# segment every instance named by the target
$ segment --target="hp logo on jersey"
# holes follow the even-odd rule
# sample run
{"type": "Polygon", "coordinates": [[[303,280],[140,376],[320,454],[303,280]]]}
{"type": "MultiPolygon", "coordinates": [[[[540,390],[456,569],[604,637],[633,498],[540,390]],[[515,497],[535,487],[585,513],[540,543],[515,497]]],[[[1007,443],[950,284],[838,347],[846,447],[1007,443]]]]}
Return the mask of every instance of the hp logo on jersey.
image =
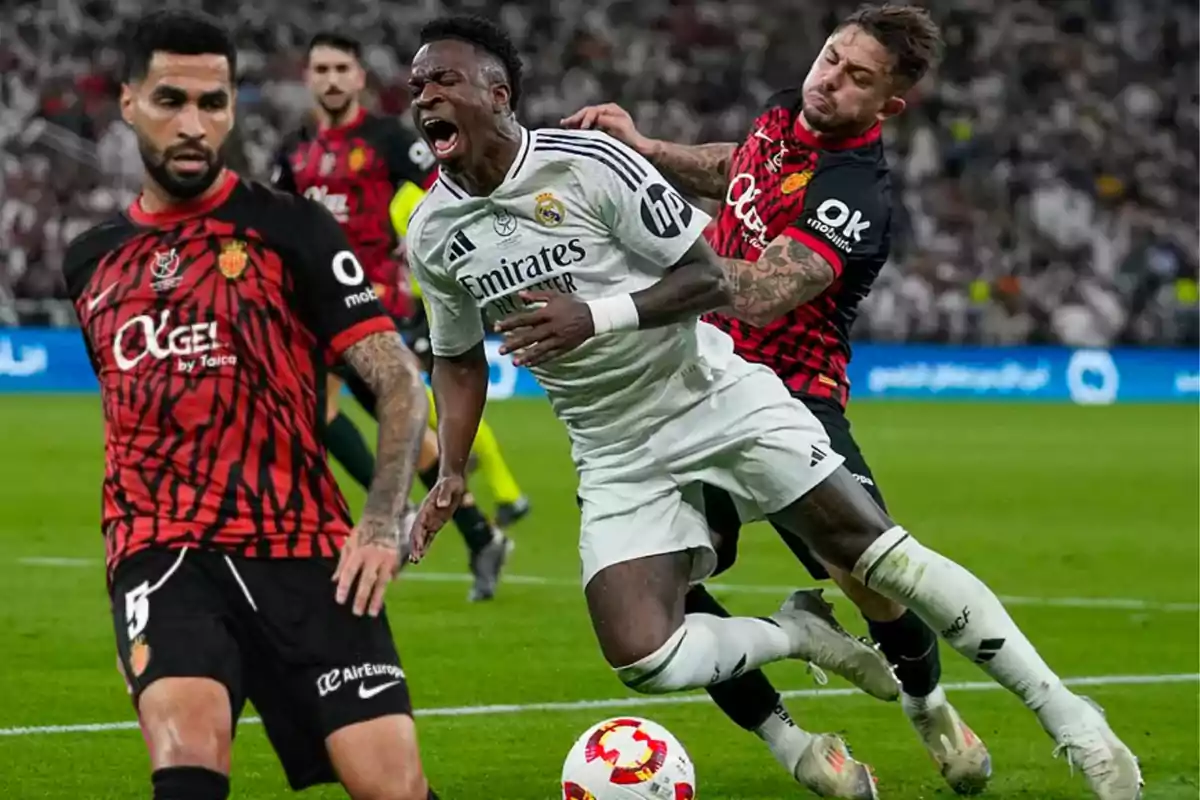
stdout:
{"type": "Polygon", "coordinates": [[[668,239],[680,236],[690,225],[694,210],[679,194],[662,184],[656,183],[647,188],[640,207],[641,218],[646,229],[659,238],[668,239]]]}

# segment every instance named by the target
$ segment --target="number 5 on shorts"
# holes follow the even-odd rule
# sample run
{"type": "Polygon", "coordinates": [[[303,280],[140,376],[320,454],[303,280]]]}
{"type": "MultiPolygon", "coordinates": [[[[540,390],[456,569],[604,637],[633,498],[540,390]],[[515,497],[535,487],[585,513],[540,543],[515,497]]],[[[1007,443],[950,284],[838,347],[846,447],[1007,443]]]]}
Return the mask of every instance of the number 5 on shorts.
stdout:
{"type": "Polygon", "coordinates": [[[128,592],[125,597],[125,604],[128,641],[133,642],[136,638],[145,628],[148,622],[149,608],[148,600],[150,589],[148,581],[143,583],[128,592]]]}

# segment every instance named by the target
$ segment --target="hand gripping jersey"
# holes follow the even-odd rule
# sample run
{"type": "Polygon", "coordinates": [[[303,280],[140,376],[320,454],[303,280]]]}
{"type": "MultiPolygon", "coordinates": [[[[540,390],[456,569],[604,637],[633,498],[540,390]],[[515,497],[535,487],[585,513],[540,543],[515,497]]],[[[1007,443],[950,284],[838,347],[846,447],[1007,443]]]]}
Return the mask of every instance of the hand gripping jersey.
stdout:
{"type": "Polygon", "coordinates": [[[407,278],[402,263],[394,255],[397,239],[388,208],[399,190],[408,183],[424,188],[435,177],[433,156],[425,144],[402,126],[396,119],[377,116],[363,111],[344,124],[321,131],[303,129],[286,140],[276,158],[272,181],[278,188],[300,194],[323,204],[342,226],[384,306],[397,318],[408,318],[413,311],[407,278]]]}
{"type": "Polygon", "coordinates": [[[791,89],[773,96],[734,155],[726,197],[716,221],[706,236],[719,256],[755,261],[771,241],[781,235],[791,236],[821,255],[834,269],[835,281],[818,297],[761,328],[719,313],[704,318],[732,335],[739,356],[772,368],[793,393],[829,398],[844,406],[850,393],[845,370],[850,357],[849,333],[859,306],[889,255],[892,199],[891,184],[878,124],[860,137],[832,142],[817,139],[800,121],[801,91],[791,89]]]}
{"type": "Polygon", "coordinates": [[[69,246],[63,271],[101,391],[105,423],[106,464],[102,515],[110,571],[122,558],[147,547],[196,547],[265,558],[334,556],[350,529],[350,517],[321,445],[326,365],[370,333],[394,330],[338,224],[320,204],[243,180],[226,171],[215,194],[153,215],[136,205],[82,235],[69,246]]]}

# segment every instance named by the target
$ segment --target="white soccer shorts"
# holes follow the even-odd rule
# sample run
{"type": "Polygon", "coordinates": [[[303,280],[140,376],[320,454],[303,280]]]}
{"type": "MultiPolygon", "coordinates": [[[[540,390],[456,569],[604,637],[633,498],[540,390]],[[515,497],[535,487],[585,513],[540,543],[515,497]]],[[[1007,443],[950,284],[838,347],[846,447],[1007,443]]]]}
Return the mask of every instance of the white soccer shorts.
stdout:
{"type": "Polygon", "coordinates": [[[669,420],[643,441],[602,459],[581,459],[579,492],[582,513],[580,549],[584,587],[601,570],[614,564],[658,554],[685,551],[693,553],[692,582],[706,579],[715,567],[716,559],[703,509],[701,482],[727,490],[736,502],[743,522],[759,519],[789,506],[832,474],[844,461],[833,449],[822,425],[801,402],[792,397],[777,376],[766,368],[739,360],[723,375],[705,398],[669,420]]]}

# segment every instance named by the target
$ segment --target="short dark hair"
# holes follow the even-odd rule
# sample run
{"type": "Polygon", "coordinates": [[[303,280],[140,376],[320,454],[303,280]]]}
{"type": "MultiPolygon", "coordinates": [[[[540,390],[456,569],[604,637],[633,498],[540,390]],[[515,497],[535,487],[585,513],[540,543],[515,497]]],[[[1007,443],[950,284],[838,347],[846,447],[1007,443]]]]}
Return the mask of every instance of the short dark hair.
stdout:
{"type": "Polygon", "coordinates": [[[894,56],[893,77],[904,89],[910,88],[920,81],[932,66],[940,61],[943,45],[941,30],[924,8],[908,5],[894,5],[886,3],[882,5],[863,5],[838,25],[838,31],[852,25],[858,27],[880,42],[894,56]]]}
{"type": "Polygon", "coordinates": [[[147,74],[152,57],[157,52],[185,55],[205,55],[212,54],[224,56],[228,61],[231,81],[235,80],[237,60],[236,46],[228,31],[220,21],[201,11],[177,9],[163,9],[146,14],[133,21],[126,33],[124,44],[124,81],[130,82],[142,79],[147,74]]]}
{"type": "Polygon", "coordinates": [[[311,57],[312,52],[315,48],[323,46],[338,50],[351,55],[357,60],[361,61],[362,55],[362,45],[356,38],[335,31],[325,30],[316,33],[310,40],[306,52],[307,56],[311,57]]]}
{"type": "Polygon", "coordinates": [[[453,39],[469,43],[498,60],[504,68],[510,91],[510,107],[515,110],[520,100],[523,67],[518,51],[510,37],[499,25],[485,18],[471,15],[460,15],[435,19],[425,25],[420,32],[421,45],[440,40],[453,39]]]}

